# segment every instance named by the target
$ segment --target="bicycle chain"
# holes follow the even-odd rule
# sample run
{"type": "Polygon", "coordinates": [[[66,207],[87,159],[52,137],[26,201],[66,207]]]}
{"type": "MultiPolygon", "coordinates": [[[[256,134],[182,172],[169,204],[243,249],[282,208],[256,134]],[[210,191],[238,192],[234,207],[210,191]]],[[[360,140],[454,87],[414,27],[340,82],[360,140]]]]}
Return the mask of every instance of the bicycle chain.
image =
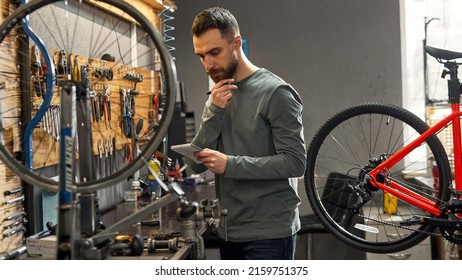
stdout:
{"type": "MultiPolygon", "coordinates": [[[[387,224],[398,228],[402,228],[410,231],[419,232],[430,235],[443,237],[443,238],[451,243],[456,244],[462,244],[462,240],[460,238],[458,239],[454,238],[450,233],[447,233],[447,230],[441,227],[439,233],[432,231],[434,232],[428,232],[426,231],[413,229],[405,226],[402,226],[382,221],[375,221],[383,224],[387,224]]],[[[395,180],[395,179],[390,177],[389,180],[392,180],[401,184],[414,191],[418,193],[422,193],[419,190],[410,185],[405,182],[395,180]]],[[[442,200],[441,199],[432,197],[433,198],[447,207],[447,202],[448,204],[450,200],[446,201],[442,200]]],[[[450,190],[454,191],[451,184],[451,186],[449,186],[450,190]]],[[[376,220],[371,218],[370,218],[370,220],[376,220]]],[[[424,195],[423,192],[422,195],[424,195]]]]}
{"type": "Polygon", "coordinates": [[[439,236],[443,237],[443,235],[439,233],[433,232],[429,232],[417,229],[414,229],[406,226],[394,224],[389,222],[384,221],[375,219],[370,217],[367,217],[361,214],[358,214],[358,216],[363,218],[369,220],[382,224],[404,229],[415,232],[418,232],[426,234],[435,236],[439,236]]]}

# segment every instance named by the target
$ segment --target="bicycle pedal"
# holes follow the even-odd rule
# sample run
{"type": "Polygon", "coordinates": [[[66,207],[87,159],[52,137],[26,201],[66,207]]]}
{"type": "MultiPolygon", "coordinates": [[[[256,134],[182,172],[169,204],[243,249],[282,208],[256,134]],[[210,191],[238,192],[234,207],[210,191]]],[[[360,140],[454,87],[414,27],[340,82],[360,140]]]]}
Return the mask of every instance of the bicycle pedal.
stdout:
{"type": "Polygon", "coordinates": [[[422,224],[425,222],[425,217],[421,216],[414,216],[414,217],[404,220],[400,222],[400,225],[404,226],[408,226],[422,224]]]}

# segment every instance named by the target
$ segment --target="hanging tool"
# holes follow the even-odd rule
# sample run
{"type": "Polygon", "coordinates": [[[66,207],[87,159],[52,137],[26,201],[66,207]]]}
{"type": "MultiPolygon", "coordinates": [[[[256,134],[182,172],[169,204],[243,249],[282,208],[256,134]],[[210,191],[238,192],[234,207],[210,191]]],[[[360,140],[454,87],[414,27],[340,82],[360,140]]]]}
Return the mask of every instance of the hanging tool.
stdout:
{"type": "Polygon", "coordinates": [[[159,94],[153,94],[151,97],[150,108],[148,112],[149,118],[149,123],[153,123],[157,124],[158,122],[157,113],[158,115],[159,105],[159,94]]]}
{"type": "Polygon", "coordinates": [[[67,58],[67,68],[68,72],[67,70],[68,78],[69,80],[73,80],[73,70],[72,57],[72,53],[70,53],[67,58]]]}
{"type": "Polygon", "coordinates": [[[78,61],[78,55],[75,55],[74,58],[74,60],[72,72],[72,79],[76,81],[80,81],[81,79],[80,69],[78,61]]]}
{"type": "Polygon", "coordinates": [[[130,104],[129,95],[125,89],[121,89],[120,94],[121,92],[121,96],[122,116],[122,126],[123,132],[126,137],[130,138],[132,134],[132,117],[130,108],[130,104]]]}
{"type": "Polygon", "coordinates": [[[3,219],[3,221],[10,221],[18,218],[19,217],[25,217],[26,215],[27,214],[23,211],[19,212],[18,212],[10,215],[3,219]]]}
{"type": "Polygon", "coordinates": [[[4,191],[4,196],[7,196],[19,193],[22,191],[22,187],[18,187],[18,188],[12,190],[8,190],[4,191]]]}
{"type": "Polygon", "coordinates": [[[14,228],[20,225],[23,225],[28,221],[25,219],[21,220],[19,220],[7,225],[3,226],[3,230],[10,229],[14,228]]]}
{"type": "Polygon", "coordinates": [[[106,138],[104,141],[104,145],[105,163],[105,176],[108,176],[110,173],[110,167],[109,169],[110,164],[110,160],[111,160],[109,156],[109,142],[106,138]]]}
{"type": "Polygon", "coordinates": [[[32,66],[33,71],[32,74],[32,79],[35,91],[37,96],[40,97],[44,98],[44,90],[43,85],[41,81],[43,73],[40,54],[39,49],[37,45],[33,45],[34,58],[32,66]]]}
{"type": "MultiPolygon", "coordinates": [[[[59,62],[58,57],[59,51],[56,51],[53,55],[53,63],[55,71],[56,76],[60,75],[59,66],[59,62]]],[[[58,78],[56,78],[56,83],[58,83],[58,78]]]]}
{"type": "Polygon", "coordinates": [[[109,127],[112,131],[111,118],[112,120],[111,114],[112,116],[111,109],[111,104],[110,97],[111,93],[110,89],[108,85],[106,85],[104,86],[105,90],[105,96],[106,112],[106,120],[109,124],[109,127]]]}
{"type": "Polygon", "coordinates": [[[46,131],[48,135],[52,135],[52,123],[50,115],[49,109],[49,107],[45,113],[45,119],[44,117],[46,124],[46,131]]]}
{"type": "Polygon", "coordinates": [[[122,162],[125,162],[130,163],[132,158],[132,146],[130,142],[128,142],[124,144],[124,156],[122,162]]]}
{"type": "Polygon", "coordinates": [[[22,196],[12,199],[8,200],[3,203],[6,205],[10,205],[15,203],[24,201],[25,197],[23,194],[22,196]]]}
{"type": "Polygon", "coordinates": [[[96,91],[92,90],[88,92],[90,93],[89,94],[91,106],[91,113],[93,118],[93,122],[97,122],[97,115],[99,115],[98,107],[96,97],[96,91]]]}
{"type": "Polygon", "coordinates": [[[114,167],[113,165],[114,170],[112,171],[114,171],[118,170],[118,166],[119,164],[117,160],[117,148],[116,137],[113,137],[112,140],[113,152],[114,150],[113,155],[113,159],[114,167]]]}
{"type": "Polygon", "coordinates": [[[84,65],[81,65],[80,67],[80,71],[78,72],[80,75],[80,80],[82,81],[82,85],[85,89],[89,90],[91,85],[90,80],[88,76],[88,72],[90,71],[90,68],[84,65]]]}
{"type": "Polygon", "coordinates": [[[68,68],[66,54],[65,50],[61,50],[60,52],[60,56],[59,69],[63,75],[67,75],[68,73],[68,68]]]}
{"type": "Polygon", "coordinates": [[[108,94],[108,88],[110,88],[106,85],[104,85],[105,89],[104,95],[103,93],[102,96],[103,114],[104,116],[106,129],[108,129],[108,124],[109,122],[109,127],[111,127],[109,114],[110,114],[109,102],[109,98],[110,90],[108,94]]]}
{"type": "Polygon", "coordinates": [[[136,141],[140,140],[139,139],[139,135],[142,129],[143,125],[143,119],[139,119],[137,123],[137,125],[135,130],[135,134],[134,136],[136,141]]]}
{"type": "Polygon", "coordinates": [[[56,135],[56,141],[58,141],[60,140],[61,122],[61,112],[60,105],[53,105],[52,108],[52,113],[55,125],[56,135]]]}
{"type": "Polygon", "coordinates": [[[18,256],[23,254],[27,252],[27,246],[25,245],[16,249],[11,252],[4,252],[0,253],[0,260],[12,260],[18,257],[18,256]]]}
{"type": "Polygon", "coordinates": [[[108,104],[107,102],[108,100],[106,95],[103,95],[102,98],[103,116],[104,115],[106,131],[108,128],[108,121],[109,123],[108,116],[109,112],[108,111],[108,104]]]}
{"type": "Polygon", "coordinates": [[[56,125],[55,121],[53,117],[52,110],[52,106],[54,105],[52,105],[48,108],[47,112],[48,118],[49,123],[50,121],[49,131],[49,135],[51,135],[56,141],[56,133],[57,133],[55,125],[56,125]]]}
{"type": "Polygon", "coordinates": [[[7,238],[12,236],[15,235],[25,232],[27,230],[23,227],[18,227],[20,228],[17,228],[7,233],[3,234],[3,238],[7,238]]]}
{"type": "Polygon", "coordinates": [[[139,139],[140,140],[149,140],[151,139],[149,135],[150,134],[154,132],[157,128],[159,126],[155,123],[150,123],[150,124],[146,130],[143,133],[139,139]]]}
{"type": "Polygon", "coordinates": [[[135,97],[139,95],[139,91],[135,90],[130,90],[129,93],[129,101],[131,111],[131,115],[134,116],[135,116],[135,97]]]}
{"type": "Polygon", "coordinates": [[[115,171],[114,168],[114,145],[112,139],[110,140],[106,140],[108,141],[109,151],[109,162],[110,164],[109,169],[109,173],[107,174],[111,174],[115,171]]]}
{"type": "Polygon", "coordinates": [[[100,139],[99,141],[98,139],[97,143],[98,149],[98,153],[99,171],[99,178],[102,178],[103,176],[103,165],[102,167],[103,161],[103,146],[100,139]]]}
{"type": "Polygon", "coordinates": [[[103,95],[104,95],[101,90],[102,89],[99,89],[97,95],[97,97],[99,108],[98,107],[99,112],[98,121],[100,121],[104,115],[104,110],[103,95]]]}
{"type": "Polygon", "coordinates": [[[51,117],[52,127],[52,135],[56,142],[57,140],[57,143],[60,139],[60,106],[58,105],[51,105],[49,109],[49,116],[51,117]]]}

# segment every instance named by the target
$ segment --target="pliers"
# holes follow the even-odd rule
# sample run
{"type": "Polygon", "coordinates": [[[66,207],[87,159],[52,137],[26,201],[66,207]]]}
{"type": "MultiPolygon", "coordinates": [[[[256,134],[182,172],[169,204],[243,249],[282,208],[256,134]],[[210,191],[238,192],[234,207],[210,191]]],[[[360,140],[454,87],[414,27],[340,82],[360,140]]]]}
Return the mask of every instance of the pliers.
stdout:
{"type": "Polygon", "coordinates": [[[123,162],[125,162],[130,163],[132,158],[133,151],[132,146],[130,142],[128,142],[124,144],[124,153],[123,162]]]}

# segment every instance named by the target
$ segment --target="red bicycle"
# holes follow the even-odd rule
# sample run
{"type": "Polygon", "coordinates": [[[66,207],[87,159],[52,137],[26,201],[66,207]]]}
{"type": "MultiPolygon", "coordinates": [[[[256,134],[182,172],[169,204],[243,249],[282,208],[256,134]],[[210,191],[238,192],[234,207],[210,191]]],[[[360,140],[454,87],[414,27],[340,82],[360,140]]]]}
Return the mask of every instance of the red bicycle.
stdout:
{"type": "Polygon", "coordinates": [[[431,127],[425,122],[412,113],[398,106],[378,103],[368,103],[350,107],[336,114],[321,127],[314,137],[308,149],[308,159],[305,177],[305,185],[308,198],[314,212],[330,232],[342,241],[355,248],[374,253],[390,253],[407,249],[418,244],[430,235],[440,235],[452,243],[462,244],[462,156],[461,152],[460,99],[462,88],[458,78],[458,59],[462,59],[462,53],[439,49],[427,46],[425,51],[444,65],[443,78],[448,78],[448,94],[451,111],[449,115],[431,127]],[[453,145],[454,170],[452,170],[446,151],[437,134],[452,125],[453,145]],[[421,183],[416,177],[433,178],[432,184],[421,183]],[[393,211],[384,210],[384,200],[391,198],[387,203],[392,204],[393,211]]]}

